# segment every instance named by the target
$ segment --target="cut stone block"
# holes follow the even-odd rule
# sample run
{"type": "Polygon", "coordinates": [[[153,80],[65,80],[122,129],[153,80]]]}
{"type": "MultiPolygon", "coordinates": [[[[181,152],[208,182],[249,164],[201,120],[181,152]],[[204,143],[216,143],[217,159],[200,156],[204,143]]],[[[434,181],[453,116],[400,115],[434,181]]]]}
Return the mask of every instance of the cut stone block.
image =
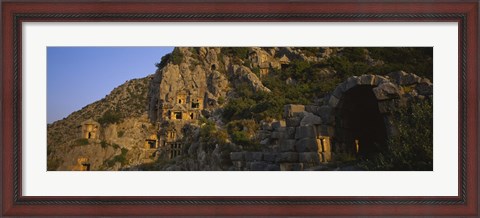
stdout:
{"type": "Polygon", "coordinates": [[[304,139],[297,140],[295,146],[296,151],[299,152],[316,152],[318,147],[317,144],[317,140],[314,138],[302,138],[304,139]]]}
{"type": "Polygon", "coordinates": [[[280,141],[280,146],[279,148],[281,152],[291,152],[295,151],[295,144],[296,140],[292,139],[284,139],[280,141]]]}
{"type": "Polygon", "coordinates": [[[231,152],[230,155],[231,160],[234,161],[243,161],[244,159],[244,152],[231,152]]]}
{"type": "Polygon", "coordinates": [[[296,128],[295,138],[297,139],[308,138],[314,138],[316,137],[315,128],[314,126],[301,126],[296,128]]]}
{"type": "Polygon", "coordinates": [[[291,162],[297,162],[298,160],[298,153],[294,152],[282,152],[284,153],[280,153],[277,156],[276,162],[280,163],[291,162]]]}

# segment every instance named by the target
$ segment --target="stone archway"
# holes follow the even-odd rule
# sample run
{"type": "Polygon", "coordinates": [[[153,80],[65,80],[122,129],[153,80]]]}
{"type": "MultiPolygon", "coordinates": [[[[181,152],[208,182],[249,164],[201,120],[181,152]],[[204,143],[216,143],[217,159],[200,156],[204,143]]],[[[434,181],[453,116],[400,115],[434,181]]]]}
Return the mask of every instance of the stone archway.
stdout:
{"type": "Polygon", "coordinates": [[[337,139],[346,145],[347,152],[357,154],[355,155],[364,156],[381,151],[381,147],[385,144],[387,136],[386,133],[386,128],[384,120],[384,116],[380,113],[377,100],[372,90],[375,86],[365,85],[360,85],[352,88],[344,93],[343,97],[336,112],[336,131],[342,137],[337,139]]]}
{"type": "Polygon", "coordinates": [[[392,104],[395,104],[394,100],[401,96],[401,90],[397,85],[390,82],[388,78],[382,76],[372,75],[364,75],[351,77],[337,87],[333,93],[329,100],[329,106],[332,108],[330,116],[334,118],[334,135],[333,133],[334,149],[336,152],[347,153],[362,156],[367,156],[371,154],[379,152],[385,144],[389,134],[388,114],[392,104]]]}

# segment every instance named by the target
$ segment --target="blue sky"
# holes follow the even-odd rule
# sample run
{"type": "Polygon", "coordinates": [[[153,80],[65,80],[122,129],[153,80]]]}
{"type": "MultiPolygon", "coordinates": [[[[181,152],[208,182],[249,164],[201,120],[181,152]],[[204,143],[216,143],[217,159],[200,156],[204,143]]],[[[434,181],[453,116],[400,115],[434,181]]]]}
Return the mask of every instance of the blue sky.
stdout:
{"type": "Polygon", "coordinates": [[[122,84],[128,80],[136,78],[141,78],[154,73],[156,69],[155,63],[160,62],[162,56],[172,51],[174,47],[47,47],[47,122],[50,123],[61,119],[91,103],[101,99],[111,92],[114,88],[122,84]]]}

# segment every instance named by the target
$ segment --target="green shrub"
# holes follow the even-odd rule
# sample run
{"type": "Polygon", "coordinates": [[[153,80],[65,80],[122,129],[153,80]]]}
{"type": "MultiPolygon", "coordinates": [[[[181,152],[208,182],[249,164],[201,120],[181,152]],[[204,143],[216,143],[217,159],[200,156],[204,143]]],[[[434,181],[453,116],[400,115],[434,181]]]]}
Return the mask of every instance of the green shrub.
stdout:
{"type": "Polygon", "coordinates": [[[261,77],[260,72],[260,68],[259,67],[255,67],[250,70],[259,78],[261,77]]]}
{"type": "Polygon", "coordinates": [[[225,102],[225,98],[221,96],[218,98],[218,103],[219,105],[223,105],[225,102]]]}
{"type": "Polygon", "coordinates": [[[99,118],[98,121],[101,125],[106,125],[120,122],[121,121],[121,117],[120,113],[116,112],[112,110],[109,110],[105,112],[102,117],[99,118]]]}
{"type": "Polygon", "coordinates": [[[183,62],[183,58],[184,58],[182,53],[180,52],[179,48],[175,48],[172,52],[170,58],[172,63],[176,65],[178,65],[182,63],[183,62]]]}
{"type": "Polygon", "coordinates": [[[109,145],[106,141],[102,140],[100,144],[102,148],[105,148],[109,146],[110,144],[109,145]]]}
{"type": "Polygon", "coordinates": [[[232,140],[235,144],[240,145],[245,149],[243,150],[259,150],[259,143],[254,137],[259,128],[259,125],[253,120],[236,120],[227,124],[227,130],[232,140]]]}
{"type": "Polygon", "coordinates": [[[169,60],[170,60],[171,54],[167,54],[165,55],[161,58],[161,62],[159,63],[155,63],[155,66],[159,69],[160,69],[166,66],[169,60]]]}
{"type": "Polygon", "coordinates": [[[237,57],[241,59],[245,59],[248,57],[249,49],[248,47],[225,47],[221,49],[221,53],[226,55],[229,56],[233,57],[237,57]]]}
{"type": "Polygon", "coordinates": [[[384,60],[384,65],[376,67],[378,69],[377,72],[386,72],[386,73],[394,71],[403,70],[410,73],[414,73],[422,77],[426,77],[432,80],[433,78],[433,47],[407,47],[381,48],[376,47],[372,48],[368,48],[371,57],[375,59],[384,60]]]}
{"type": "Polygon", "coordinates": [[[233,131],[231,134],[232,141],[237,144],[240,145],[247,146],[251,144],[251,140],[247,133],[244,131],[233,131]]]}
{"type": "Polygon", "coordinates": [[[115,143],[111,146],[115,149],[119,149],[120,147],[121,146],[115,143]]]}
{"type": "Polygon", "coordinates": [[[200,127],[200,141],[206,145],[208,149],[206,150],[209,152],[213,151],[213,150],[217,144],[222,145],[227,143],[228,135],[225,130],[217,128],[215,123],[209,120],[206,123],[200,127]]]}
{"type": "Polygon", "coordinates": [[[124,133],[124,131],[118,131],[117,133],[117,137],[123,137],[124,133]]]}

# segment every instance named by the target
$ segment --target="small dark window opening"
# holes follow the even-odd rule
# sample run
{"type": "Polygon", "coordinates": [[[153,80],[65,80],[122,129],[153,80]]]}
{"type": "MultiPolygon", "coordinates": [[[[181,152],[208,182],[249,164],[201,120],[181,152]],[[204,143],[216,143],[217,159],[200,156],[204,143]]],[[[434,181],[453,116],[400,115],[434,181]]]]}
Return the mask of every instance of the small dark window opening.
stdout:
{"type": "Polygon", "coordinates": [[[178,119],[182,119],[182,112],[175,112],[175,118],[178,119]]]}
{"type": "Polygon", "coordinates": [[[86,168],[85,169],[86,171],[90,171],[90,164],[86,163],[83,163],[82,166],[86,168]]]}
{"type": "Polygon", "coordinates": [[[216,68],[215,64],[212,64],[211,66],[211,70],[216,70],[216,68]]]}
{"type": "Polygon", "coordinates": [[[178,103],[180,103],[181,105],[182,101],[181,98],[180,100],[179,98],[178,103]]]}
{"type": "Polygon", "coordinates": [[[192,102],[191,107],[194,108],[199,108],[200,104],[199,102],[192,102]]]}
{"type": "Polygon", "coordinates": [[[147,140],[148,145],[149,143],[149,148],[151,149],[155,149],[156,147],[156,141],[154,140],[147,140]]]}
{"type": "Polygon", "coordinates": [[[88,139],[92,138],[91,137],[91,132],[88,132],[88,139]]]}
{"type": "Polygon", "coordinates": [[[190,118],[193,119],[194,119],[194,114],[192,113],[190,113],[190,118]]]}

